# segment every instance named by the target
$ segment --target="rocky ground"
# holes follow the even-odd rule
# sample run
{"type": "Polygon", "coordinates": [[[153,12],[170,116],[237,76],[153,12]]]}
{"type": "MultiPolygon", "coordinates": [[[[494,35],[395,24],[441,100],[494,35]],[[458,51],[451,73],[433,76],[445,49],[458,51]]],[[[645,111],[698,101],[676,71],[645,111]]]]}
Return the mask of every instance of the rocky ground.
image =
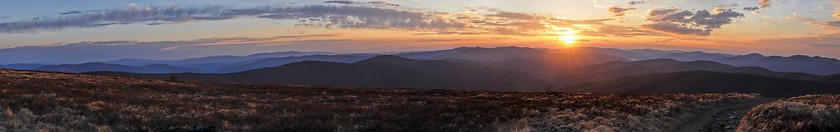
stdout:
{"type": "Polygon", "coordinates": [[[749,110],[750,109],[736,109],[732,110],[729,110],[712,116],[713,120],[713,122],[711,122],[705,126],[704,127],[701,131],[710,132],[734,132],[737,128],[739,124],[741,119],[749,110]]]}

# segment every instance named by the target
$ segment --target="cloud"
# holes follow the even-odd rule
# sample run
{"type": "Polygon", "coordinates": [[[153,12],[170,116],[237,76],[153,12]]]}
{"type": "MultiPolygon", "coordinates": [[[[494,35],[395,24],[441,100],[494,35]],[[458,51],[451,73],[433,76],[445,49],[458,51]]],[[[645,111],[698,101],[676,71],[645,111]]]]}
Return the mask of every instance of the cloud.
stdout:
{"type": "Polygon", "coordinates": [[[836,30],[840,30],[840,21],[823,21],[821,22],[810,22],[808,23],[824,27],[826,29],[830,30],[834,29],[836,30]]]}
{"type": "MultiPolygon", "coordinates": [[[[135,24],[158,25],[176,24],[224,20],[242,18],[252,18],[295,21],[295,26],[328,28],[397,30],[406,31],[429,32],[441,35],[446,34],[452,35],[487,34],[542,36],[556,35],[557,30],[571,28],[577,30],[584,30],[580,33],[618,36],[643,35],[636,33],[597,33],[599,28],[607,28],[611,26],[602,23],[613,19],[589,20],[569,20],[548,15],[530,14],[515,12],[510,12],[489,8],[478,8],[475,12],[463,13],[453,13],[417,10],[405,7],[380,6],[388,2],[365,2],[361,4],[357,3],[349,5],[329,5],[331,4],[272,7],[232,8],[223,6],[193,6],[189,7],[175,6],[147,6],[132,4],[127,8],[93,11],[76,14],[63,15],[59,17],[39,17],[31,19],[0,23],[0,33],[34,33],[48,31],[55,31],[78,28],[94,28],[117,25],[135,24]]],[[[333,3],[350,3],[337,1],[326,1],[333,3]]]]}
{"type": "Polygon", "coordinates": [[[352,4],[356,4],[356,2],[352,1],[326,1],[323,3],[328,3],[343,4],[348,4],[346,5],[352,4]]]}
{"type": "Polygon", "coordinates": [[[590,36],[595,36],[616,37],[624,37],[647,36],[664,36],[665,34],[648,30],[633,27],[614,25],[604,25],[599,28],[595,29],[598,31],[582,30],[581,35],[590,36]]]}
{"type": "MultiPolygon", "coordinates": [[[[627,5],[632,6],[647,4],[649,5],[660,4],[672,1],[674,0],[631,0],[626,3],[627,5]]],[[[612,3],[616,3],[618,1],[614,0],[609,1],[612,3]]]]}
{"type": "MultiPolygon", "coordinates": [[[[74,10],[75,11],[71,11],[60,13],[58,14],[61,15],[66,15],[79,14],[92,12],[96,12],[107,11],[105,10],[88,10],[84,11],[74,10]]],[[[136,4],[133,6],[131,7],[136,7],[136,4]]]]}
{"type": "Polygon", "coordinates": [[[529,20],[537,18],[535,16],[522,13],[511,12],[499,11],[495,14],[491,14],[486,16],[498,17],[510,19],[514,19],[529,20]]]}
{"type": "Polygon", "coordinates": [[[738,6],[738,4],[737,3],[734,3],[730,4],[723,4],[715,7],[712,11],[712,13],[720,13],[730,9],[738,6]]]}
{"type": "Polygon", "coordinates": [[[637,8],[623,8],[616,6],[612,6],[614,7],[611,7],[607,10],[610,12],[615,16],[625,16],[628,11],[634,10],[637,8]]]}
{"type": "Polygon", "coordinates": [[[743,10],[750,11],[756,11],[760,9],[759,7],[744,7],[743,10]]]}
{"type": "Polygon", "coordinates": [[[689,21],[688,17],[692,16],[695,14],[693,12],[671,7],[673,8],[660,8],[650,9],[647,14],[646,20],[648,21],[657,22],[673,22],[684,23],[689,21]]]}
{"type": "Polygon", "coordinates": [[[756,14],[759,13],[757,10],[769,8],[771,5],[771,0],[759,0],[759,5],[755,7],[745,7],[741,9],[748,11],[754,11],[752,12],[756,14]]]}
{"type": "Polygon", "coordinates": [[[695,12],[695,15],[688,19],[695,25],[704,26],[704,28],[710,29],[714,29],[721,28],[722,25],[730,24],[732,23],[732,19],[737,18],[741,18],[745,16],[741,13],[730,10],[729,10],[714,14],[711,14],[710,12],[703,10],[695,12]]]}
{"type": "Polygon", "coordinates": [[[403,6],[403,4],[390,2],[382,1],[370,1],[372,2],[367,2],[367,4],[377,5],[390,6],[394,6],[396,7],[403,6]]]}
{"type": "Polygon", "coordinates": [[[644,1],[631,1],[626,4],[632,5],[635,5],[647,3],[644,1]]]}
{"type": "Polygon", "coordinates": [[[471,24],[469,22],[461,21],[443,14],[439,14],[409,10],[404,10],[385,8],[380,8],[360,6],[319,6],[292,7],[274,9],[272,13],[258,16],[259,18],[276,19],[299,19],[299,25],[306,26],[321,26],[329,28],[337,27],[344,28],[359,28],[382,29],[394,29],[424,31],[437,31],[470,28],[471,24]]]}
{"type": "Polygon", "coordinates": [[[720,7],[715,7],[712,11],[712,13],[718,13],[728,10],[720,7]]]}
{"type": "Polygon", "coordinates": [[[11,33],[36,32],[43,31],[51,31],[72,28],[87,28],[98,27],[117,24],[129,24],[151,22],[159,21],[162,22],[170,22],[194,20],[220,20],[233,18],[240,14],[233,14],[237,13],[218,6],[211,6],[192,8],[186,8],[171,6],[151,6],[141,7],[134,5],[129,8],[109,10],[105,11],[81,14],[77,15],[70,15],[56,18],[38,17],[31,19],[12,22],[0,23],[0,32],[11,33]]]}
{"type": "Polygon", "coordinates": [[[83,13],[82,11],[71,11],[67,12],[59,13],[61,15],[78,14],[83,13]]]}
{"type": "Polygon", "coordinates": [[[796,12],[795,11],[792,15],[785,17],[785,19],[797,21],[805,21],[809,22],[816,21],[816,19],[809,17],[797,15],[799,14],[796,12]]]}
{"type": "Polygon", "coordinates": [[[649,29],[667,32],[670,33],[682,34],[689,35],[706,36],[710,35],[711,30],[707,30],[692,28],[681,25],[674,23],[662,22],[659,22],[655,23],[642,25],[642,27],[649,29]]]}
{"type": "Polygon", "coordinates": [[[833,17],[837,18],[835,19],[840,19],[840,9],[836,9],[839,11],[836,11],[833,15],[833,17]]]}
{"type": "MultiPolygon", "coordinates": [[[[554,35],[556,28],[572,28],[576,25],[587,25],[594,28],[583,32],[599,32],[598,28],[604,28],[610,25],[603,24],[603,21],[610,21],[613,19],[587,20],[567,20],[549,16],[503,11],[491,8],[478,8],[469,13],[452,13],[430,12],[404,11],[390,11],[386,13],[371,13],[376,15],[371,16],[363,15],[354,15],[354,17],[347,17],[339,15],[326,15],[330,17],[318,17],[301,14],[297,14],[294,16],[302,16],[310,19],[302,20],[300,25],[311,26],[321,26],[329,28],[335,27],[344,28],[359,28],[392,29],[421,31],[426,33],[415,33],[415,35],[465,35],[488,34],[514,35],[525,36],[549,36],[554,35]]],[[[630,34],[615,32],[616,36],[629,36],[630,34]]],[[[333,11],[329,11],[336,12],[351,13],[357,11],[333,11]]],[[[262,16],[264,17],[273,18],[270,16],[262,16]]],[[[643,34],[633,34],[636,35],[645,35],[643,34]]]]}
{"type": "Polygon", "coordinates": [[[323,3],[332,4],[341,4],[345,5],[362,4],[372,5],[387,6],[392,6],[397,7],[402,6],[402,4],[390,2],[382,1],[376,1],[364,2],[346,1],[326,1],[323,3]]]}
{"type": "Polygon", "coordinates": [[[646,24],[641,26],[644,28],[672,33],[700,36],[708,36],[715,29],[721,28],[721,26],[732,23],[732,19],[745,17],[742,13],[735,12],[730,9],[713,14],[706,10],[701,10],[694,12],[672,7],[670,8],[662,8],[650,9],[647,14],[646,21],[653,22],[652,24],[646,24]]]}
{"type": "Polygon", "coordinates": [[[365,28],[395,28],[424,30],[425,29],[441,29],[464,28],[468,24],[446,19],[441,19],[437,16],[417,11],[395,9],[364,6],[341,6],[319,5],[274,8],[268,7],[261,7],[234,9],[221,6],[182,7],[174,6],[141,6],[134,4],[129,8],[118,9],[64,16],[55,18],[39,17],[33,19],[10,22],[0,23],[0,32],[9,33],[19,33],[61,30],[71,28],[93,28],[111,25],[138,24],[158,25],[202,21],[224,20],[245,17],[253,17],[269,19],[318,19],[319,23],[335,26],[365,28]]]}
{"type": "Polygon", "coordinates": [[[757,5],[758,8],[763,9],[767,8],[771,6],[771,0],[760,0],[759,3],[760,3],[758,7],[757,5]]]}

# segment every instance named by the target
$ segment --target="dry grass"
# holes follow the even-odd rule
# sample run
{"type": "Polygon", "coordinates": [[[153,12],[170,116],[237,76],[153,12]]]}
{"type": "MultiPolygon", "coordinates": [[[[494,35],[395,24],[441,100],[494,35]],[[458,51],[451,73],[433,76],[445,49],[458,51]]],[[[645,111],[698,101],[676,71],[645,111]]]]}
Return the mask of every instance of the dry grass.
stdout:
{"type": "Polygon", "coordinates": [[[102,76],[5,70],[0,71],[0,129],[30,131],[40,130],[55,131],[189,131],[200,130],[245,131],[263,130],[276,131],[290,130],[303,131],[511,131],[515,130],[538,131],[579,131],[586,130],[647,131],[668,130],[695,111],[718,104],[739,102],[757,96],[746,94],[697,94],[635,95],[613,95],[545,93],[481,92],[438,90],[382,89],[310,86],[209,84],[182,82],[173,82],[102,76]]]}
{"type": "Polygon", "coordinates": [[[840,131],[840,95],[808,95],[781,100],[766,104],[760,105],[754,108],[743,118],[737,131],[836,131],[840,131]]]}

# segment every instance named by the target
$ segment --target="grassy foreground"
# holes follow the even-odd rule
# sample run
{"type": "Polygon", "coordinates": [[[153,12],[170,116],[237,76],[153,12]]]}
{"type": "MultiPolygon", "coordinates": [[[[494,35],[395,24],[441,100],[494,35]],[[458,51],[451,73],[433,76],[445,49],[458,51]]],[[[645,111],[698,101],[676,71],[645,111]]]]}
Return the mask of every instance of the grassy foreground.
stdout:
{"type": "Polygon", "coordinates": [[[763,104],[753,108],[742,120],[740,125],[737,131],[825,131],[829,132],[834,131],[840,131],[840,95],[810,95],[790,98],[781,100],[766,104],[763,104]]]}
{"type": "Polygon", "coordinates": [[[7,70],[0,70],[0,127],[0,131],[13,130],[32,131],[36,130],[57,131],[178,131],[191,130],[242,131],[265,130],[345,131],[364,130],[407,131],[576,131],[584,130],[653,131],[671,130],[697,111],[718,104],[740,102],[757,96],[748,94],[676,94],[654,95],[610,95],[588,94],[493,92],[435,90],[355,88],[285,85],[261,85],[209,84],[185,82],[173,82],[104,76],[7,70]]]}

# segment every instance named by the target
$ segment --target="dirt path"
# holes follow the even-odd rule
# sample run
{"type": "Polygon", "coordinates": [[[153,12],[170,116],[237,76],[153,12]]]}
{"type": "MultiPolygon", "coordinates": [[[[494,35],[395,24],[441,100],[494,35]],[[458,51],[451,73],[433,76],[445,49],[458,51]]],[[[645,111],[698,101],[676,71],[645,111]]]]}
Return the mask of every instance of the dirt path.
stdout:
{"type": "Polygon", "coordinates": [[[772,101],[776,99],[758,98],[745,102],[737,104],[719,106],[714,108],[708,109],[700,113],[698,117],[692,118],[692,120],[687,123],[682,125],[677,131],[684,132],[695,132],[699,131],[704,132],[730,132],[734,131],[737,127],[741,119],[746,113],[750,111],[752,107],[772,101]]]}

